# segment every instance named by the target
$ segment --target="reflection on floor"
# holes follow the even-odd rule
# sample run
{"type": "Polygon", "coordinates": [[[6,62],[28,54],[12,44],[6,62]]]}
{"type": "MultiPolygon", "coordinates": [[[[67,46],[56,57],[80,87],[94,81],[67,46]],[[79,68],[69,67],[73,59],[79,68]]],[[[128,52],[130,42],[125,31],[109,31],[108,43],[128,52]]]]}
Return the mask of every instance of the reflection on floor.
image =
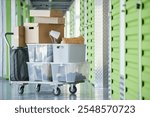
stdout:
{"type": "Polygon", "coordinates": [[[81,84],[77,84],[77,93],[73,95],[70,94],[69,89],[69,85],[65,85],[60,87],[61,89],[61,94],[58,96],[54,96],[52,90],[54,89],[49,85],[41,85],[41,89],[39,93],[36,93],[35,88],[36,85],[34,84],[30,84],[25,86],[25,89],[23,95],[18,94],[18,84],[12,84],[10,85],[9,81],[4,80],[0,80],[0,99],[5,100],[100,100],[107,99],[107,96],[104,96],[103,93],[103,89],[97,88],[96,88],[93,86],[87,81],[86,82],[81,84]]]}

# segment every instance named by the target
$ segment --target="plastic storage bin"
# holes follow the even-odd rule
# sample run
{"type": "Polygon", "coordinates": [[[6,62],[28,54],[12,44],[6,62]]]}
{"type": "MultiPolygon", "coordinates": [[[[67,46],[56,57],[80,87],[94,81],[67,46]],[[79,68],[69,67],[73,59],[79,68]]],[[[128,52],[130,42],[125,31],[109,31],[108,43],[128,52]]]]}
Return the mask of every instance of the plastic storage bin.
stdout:
{"type": "Polygon", "coordinates": [[[52,67],[52,72],[53,82],[62,82],[71,83],[84,82],[85,79],[88,78],[88,70],[89,72],[88,67],[89,69],[88,64],[87,62],[83,62],[81,63],[73,63],[63,64],[59,64],[51,63],[52,67]]]}
{"type": "Polygon", "coordinates": [[[83,44],[53,44],[53,61],[56,63],[66,63],[73,62],[71,63],[76,62],[84,62],[85,60],[85,52],[86,46],[83,44]]]}
{"type": "Polygon", "coordinates": [[[52,44],[27,44],[28,48],[29,58],[29,62],[52,62],[53,60],[53,49],[52,44]]]}
{"type": "Polygon", "coordinates": [[[28,68],[29,77],[29,81],[52,81],[52,78],[51,65],[50,63],[42,62],[27,62],[28,68]]]}
{"type": "Polygon", "coordinates": [[[42,63],[41,67],[42,66],[41,68],[42,70],[42,81],[52,81],[52,75],[51,64],[49,63],[42,63]]]}

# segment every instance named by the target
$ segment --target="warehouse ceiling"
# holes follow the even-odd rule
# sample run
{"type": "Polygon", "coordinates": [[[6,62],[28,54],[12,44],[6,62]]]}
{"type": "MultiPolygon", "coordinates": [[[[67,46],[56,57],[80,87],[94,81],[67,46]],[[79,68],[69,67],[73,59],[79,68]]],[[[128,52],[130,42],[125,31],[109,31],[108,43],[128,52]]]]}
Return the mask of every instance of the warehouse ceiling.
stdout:
{"type": "Polygon", "coordinates": [[[71,4],[72,4],[74,0],[30,0],[30,9],[60,9],[64,11],[65,13],[69,8],[71,4]]]}

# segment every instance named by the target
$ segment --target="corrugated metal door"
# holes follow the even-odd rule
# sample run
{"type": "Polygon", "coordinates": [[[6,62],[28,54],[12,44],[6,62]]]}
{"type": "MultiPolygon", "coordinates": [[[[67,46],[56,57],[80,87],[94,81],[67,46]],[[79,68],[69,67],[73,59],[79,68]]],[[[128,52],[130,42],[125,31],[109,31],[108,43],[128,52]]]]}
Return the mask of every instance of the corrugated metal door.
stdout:
{"type": "Polygon", "coordinates": [[[87,57],[88,61],[90,64],[89,81],[93,84],[95,84],[95,80],[94,71],[95,65],[94,60],[95,62],[94,47],[94,0],[87,0],[87,57]]]}
{"type": "Polygon", "coordinates": [[[84,9],[84,0],[80,0],[80,34],[84,36],[84,17],[85,19],[84,12],[85,12],[84,9]]]}
{"type": "Polygon", "coordinates": [[[142,0],[142,4],[143,2],[142,7],[142,99],[148,100],[149,98],[150,100],[150,0],[142,0]]]}
{"type": "Polygon", "coordinates": [[[120,41],[119,43],[120,31],[120,0],[112,0],[111,3],[111,13],[112,11],[111,16],[111,94],[112,92],[111,98],[114,99],[120,99],[120,72],[119,67],[120,69],[119,65],[120,67],[119,62],[120,64],[119,57],[120,57],[119,52],[120,47],[119,45],[120,41]]]}
{"type": "Polygon", "coordinates": [[[125,35],[126,35],[125,44],[125,99],[139,99],[139,64],[139,58],[138,60],[139,54],[138,50],[139,46],[139,18],[139,11],[136,7],[137,0],[126,0],[126,16],[125,20],[126,24],[125,35]]]}

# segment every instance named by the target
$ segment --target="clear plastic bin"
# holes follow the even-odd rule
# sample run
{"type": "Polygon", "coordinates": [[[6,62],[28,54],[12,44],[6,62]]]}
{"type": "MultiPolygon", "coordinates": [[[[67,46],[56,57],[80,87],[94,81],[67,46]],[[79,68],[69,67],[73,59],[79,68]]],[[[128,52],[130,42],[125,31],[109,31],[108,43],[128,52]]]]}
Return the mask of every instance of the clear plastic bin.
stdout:
{"type": "Polygon", "coordinates": [[[52,62],[53,60],[53,49],[52,44],[27,44],[28,48],[29,58],[29,62],[52,62]]]}
{"type": "Polygon", "coordinates": [[[52,67],[52,78],[53,82],[59,82],[59,80],[64,81],[65,81],[65,66],[63,65],[51,63],[52,67]]]}
{"type": "Polygon", "coordinates": [[[29,77],[29,81],[52,81],[52,77],[51,64],[46,62],[27,62],[28,68],[29,77]]]}
{"type": "Polygon", "coordinates": [[[51,64],[49,63],[42,63],[41,67],[42,66],[41,70],[42,68],[42,81],[52,81],[52,75],[51,64]]]}
{"type": "Polygon", "coordinates": [[[86,51],[85,53],[86,46],[83,44],[53,44],[53,56],[54,60],[53,61],[57,63],[67,63],[71,62],[69,63],[80,62],[84,62],[85,60],[85,55],[86,51]]]}
{"type": "Polygon", "coordinates": [[[89,67],[87,62],[84,62],[80,63],[73,63],[63,64],[59,64],[51,63],[52,67],[52,72],[53,82],[62,82],[71,83],[84,82],[85,79],[88,78],[88,72],[89,67]]]}

